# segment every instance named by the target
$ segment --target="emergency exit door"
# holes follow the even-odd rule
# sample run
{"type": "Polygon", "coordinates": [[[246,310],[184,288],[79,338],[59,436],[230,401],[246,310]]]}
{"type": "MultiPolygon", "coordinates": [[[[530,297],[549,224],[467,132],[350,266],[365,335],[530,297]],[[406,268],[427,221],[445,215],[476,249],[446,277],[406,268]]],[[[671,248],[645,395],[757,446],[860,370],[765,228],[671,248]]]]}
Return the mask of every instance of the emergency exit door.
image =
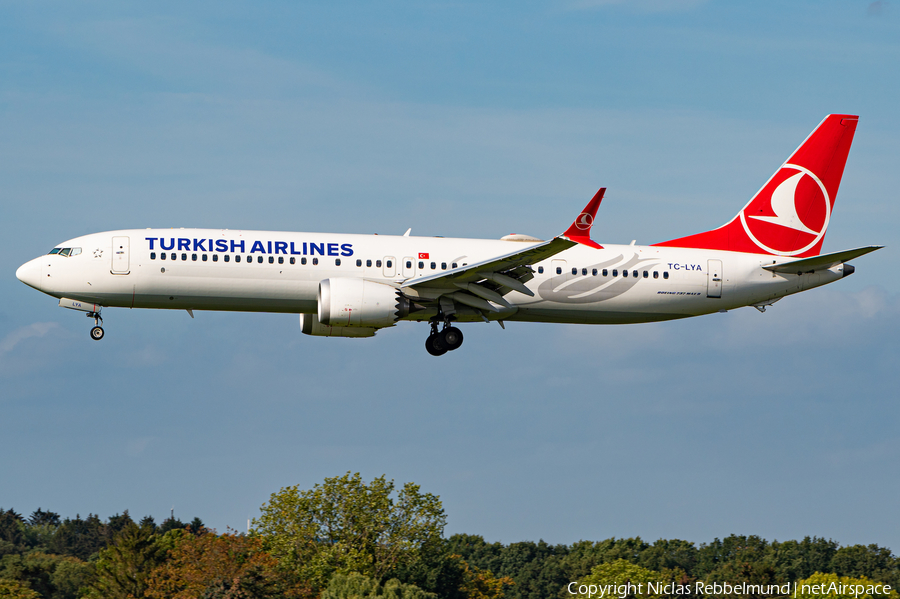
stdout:
{"type": "Polygon", "coordinates": [[[111,272],[114,274],[128,274],[130,271],[130,261],[129,236],[112,237],[112,259],[111,272]]]}
{"type": "Polygon", "coordinates": [[[722,272],[722,260],[709,259],[708,262],[708,297],[713,298],[721,298],[722,294],[722,284],[724,278],[722,272]]]}

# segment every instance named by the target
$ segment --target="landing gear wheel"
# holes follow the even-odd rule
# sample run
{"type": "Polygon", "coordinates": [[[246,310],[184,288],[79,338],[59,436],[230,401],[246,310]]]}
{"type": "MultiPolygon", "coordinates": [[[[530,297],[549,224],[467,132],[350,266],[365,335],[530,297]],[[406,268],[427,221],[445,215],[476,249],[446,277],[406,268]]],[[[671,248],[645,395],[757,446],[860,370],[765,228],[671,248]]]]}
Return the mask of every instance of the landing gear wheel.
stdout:
{"type": "Polygon", "coordinates": [[[440,334],[445,345],[448,351],[452,351],[459,348],[463,342],[463,335],[461,330],[455,327],[447,327],[440,334]]]}
{"type": "Polygon", "coordinates": [[[448,349],[442,338],[442,334],[439,333],[435,334],[431,334],[426,340],[425,345],[426,349],[430,355],[437,356],[442,355],[448,351],[448,349]]]}
{"type": "Polygon", "coordinates": [[[99,326],[96,326],[91,329],[90,334],[91,338],[95,340],[101,340],[104,336],[104,332],[103,328],[99,326]]]}

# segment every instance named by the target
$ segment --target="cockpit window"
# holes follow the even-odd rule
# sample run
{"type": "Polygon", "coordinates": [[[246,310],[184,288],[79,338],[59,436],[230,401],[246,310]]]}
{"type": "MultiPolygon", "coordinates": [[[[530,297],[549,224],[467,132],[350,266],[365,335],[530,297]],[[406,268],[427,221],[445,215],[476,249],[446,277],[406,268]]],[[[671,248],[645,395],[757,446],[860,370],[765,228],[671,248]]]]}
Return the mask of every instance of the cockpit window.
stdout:
{"type": "Polygon", "coordinates": [[[78,255],[82,253],[82,248],[53,248],[49,253],[50,255],[57,254],[65,257],[74,256],[78,255]]]}

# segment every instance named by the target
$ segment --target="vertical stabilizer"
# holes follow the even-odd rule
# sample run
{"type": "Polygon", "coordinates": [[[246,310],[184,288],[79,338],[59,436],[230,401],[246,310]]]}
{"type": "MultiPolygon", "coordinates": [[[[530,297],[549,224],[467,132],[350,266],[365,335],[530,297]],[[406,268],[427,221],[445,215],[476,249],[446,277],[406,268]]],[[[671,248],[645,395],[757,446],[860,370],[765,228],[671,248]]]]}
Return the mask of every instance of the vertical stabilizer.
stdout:
{"type": "Polygon", "coordinates": [[[734,218],[728,223],[717,229],[657,244],[662,246],[724,250],[785,256],[807,257],[819,255],[831,215],[859,117],[850,115],[829,115],[823,121],[734,218]]]}

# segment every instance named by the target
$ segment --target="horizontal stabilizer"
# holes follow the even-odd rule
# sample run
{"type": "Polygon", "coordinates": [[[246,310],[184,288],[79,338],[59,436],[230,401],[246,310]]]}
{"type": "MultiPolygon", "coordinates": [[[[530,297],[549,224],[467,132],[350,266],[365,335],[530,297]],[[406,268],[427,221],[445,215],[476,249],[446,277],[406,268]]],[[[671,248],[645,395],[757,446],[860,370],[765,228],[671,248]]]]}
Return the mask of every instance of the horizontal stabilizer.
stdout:
{"type": "Polygon", "coordinates": [[[827,270],[833,267],[882,248],[883,246],[867,246],[828,254],[816,256],[809,258],[774,264],[763,266],[764,269],[778,273],[790,273],[795,274],[806,273],[823,270],[827,270]]]}

